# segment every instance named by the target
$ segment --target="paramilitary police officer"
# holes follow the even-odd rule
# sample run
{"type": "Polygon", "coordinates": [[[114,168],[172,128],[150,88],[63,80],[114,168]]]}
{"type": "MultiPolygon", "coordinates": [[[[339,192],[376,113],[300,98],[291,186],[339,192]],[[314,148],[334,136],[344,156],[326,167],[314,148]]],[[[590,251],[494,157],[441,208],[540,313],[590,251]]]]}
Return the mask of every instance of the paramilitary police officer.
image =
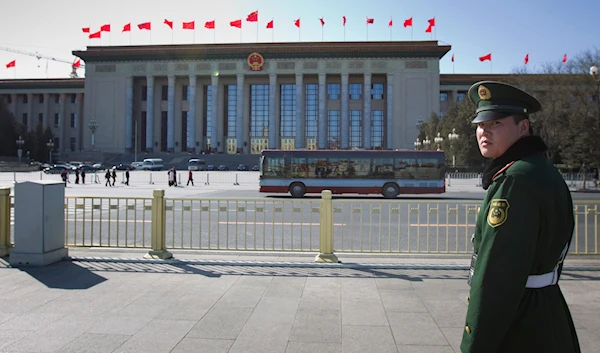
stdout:
{"type": "Polygon", "coordinates": [[[541,137],[532,135],[529,116],[542,108],[540,102],[529,94],[513,86],[498,82],[485,81],[474,84],[467,94],[477,107],[476,116],[472,123],[477,125],[476,135],[481,154],[491,160],[482,177],[483,187],[487,192],[478,216],[473,240],[474,252],[469,278],[470,296],[461,346],[461,352],[481,352],[485,353],[508,352],[512,353],[523,352],[564,353],[581,352],[571,315],[558,283],[565,257],[573,234],[574,222],[572,199],[568,188],[562,177],[545,155],[547,148],[541,137]]]}

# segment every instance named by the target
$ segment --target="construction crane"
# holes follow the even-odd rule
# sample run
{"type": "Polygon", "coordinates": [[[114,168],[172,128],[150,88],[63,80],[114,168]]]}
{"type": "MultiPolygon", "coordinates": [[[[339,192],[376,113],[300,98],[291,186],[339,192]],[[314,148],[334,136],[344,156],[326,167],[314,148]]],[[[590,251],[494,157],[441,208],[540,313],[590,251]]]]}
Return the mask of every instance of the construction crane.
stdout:
{"type": "Polygon", "coordinates": [[[71,62],[67,60],[57,58],[49,56],[43,55],[37,52],[34,53],[15,49],[4,47],[0,47],[0,50],[29,56],[36,57],[38,60],[43,59],[50,60],[63,63],[67,63],[71,65],[72,69],[70,76],[72,78],[78,78],[77,69],[85,67],[78,58],[71,62]]]}

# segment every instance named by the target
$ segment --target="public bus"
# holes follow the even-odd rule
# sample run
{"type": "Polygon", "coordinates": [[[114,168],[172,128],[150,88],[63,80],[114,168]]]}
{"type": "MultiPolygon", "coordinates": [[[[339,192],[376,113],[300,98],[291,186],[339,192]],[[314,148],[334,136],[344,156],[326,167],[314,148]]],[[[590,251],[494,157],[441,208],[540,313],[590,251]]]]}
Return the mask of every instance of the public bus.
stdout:
{"type": "Polygon", "coordinates": [[[301,197],[308,193],[319,193],[326,189],[335,194],[351,193],[358,194],[380,194],[387,198],[395,198],[401,194],[439,194],[445,192],[445,155],[443,151],[389,150],[263,150],[260,159],[260,192],[269,193],[289,193],[294,197],[301,197]]]}
{"type": "Polygon", "coordinates": [[[195,171],[205,171],[206,169],[206,164],[204,160],[202,159],[190,159],[188,162],[188,170],[195,171]]]}

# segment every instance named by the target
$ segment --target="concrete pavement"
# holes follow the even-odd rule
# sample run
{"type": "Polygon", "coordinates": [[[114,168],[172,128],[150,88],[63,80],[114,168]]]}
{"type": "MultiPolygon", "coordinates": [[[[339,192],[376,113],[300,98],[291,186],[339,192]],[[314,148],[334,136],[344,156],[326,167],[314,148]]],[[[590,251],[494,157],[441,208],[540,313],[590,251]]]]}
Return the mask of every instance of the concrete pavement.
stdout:
{"type": "MultiPolygon", "coordinates": [[[[340,255],[341,264],[314,264],[313,255],[174,251],[175,260],[142,260],[143,251],[103,249],[70,249],[71,259],[41,268],[10,268],[0,259],[0,352],[336,352],[458,352],[466,309],[468,256],[390,256],[340,255]]],[[[600,259],[572,257],[567,262],[561,284],[575,320],[583,352],[597,352],[600,342],[600,259]]]]}

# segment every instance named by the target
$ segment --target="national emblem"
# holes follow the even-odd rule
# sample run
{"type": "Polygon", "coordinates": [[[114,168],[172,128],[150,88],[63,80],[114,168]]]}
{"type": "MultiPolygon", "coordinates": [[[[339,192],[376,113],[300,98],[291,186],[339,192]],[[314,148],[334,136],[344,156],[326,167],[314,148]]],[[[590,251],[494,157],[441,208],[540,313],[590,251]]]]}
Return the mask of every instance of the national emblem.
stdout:
{"type": "Polygon", "coordinates": [[[508,216],[508,210],[510,206],[506,199],[493,199],[490,204],[490,207],[487,219],[488,224],[493,228],[495,228],[503,224],[507,220],[508,216]]]}

